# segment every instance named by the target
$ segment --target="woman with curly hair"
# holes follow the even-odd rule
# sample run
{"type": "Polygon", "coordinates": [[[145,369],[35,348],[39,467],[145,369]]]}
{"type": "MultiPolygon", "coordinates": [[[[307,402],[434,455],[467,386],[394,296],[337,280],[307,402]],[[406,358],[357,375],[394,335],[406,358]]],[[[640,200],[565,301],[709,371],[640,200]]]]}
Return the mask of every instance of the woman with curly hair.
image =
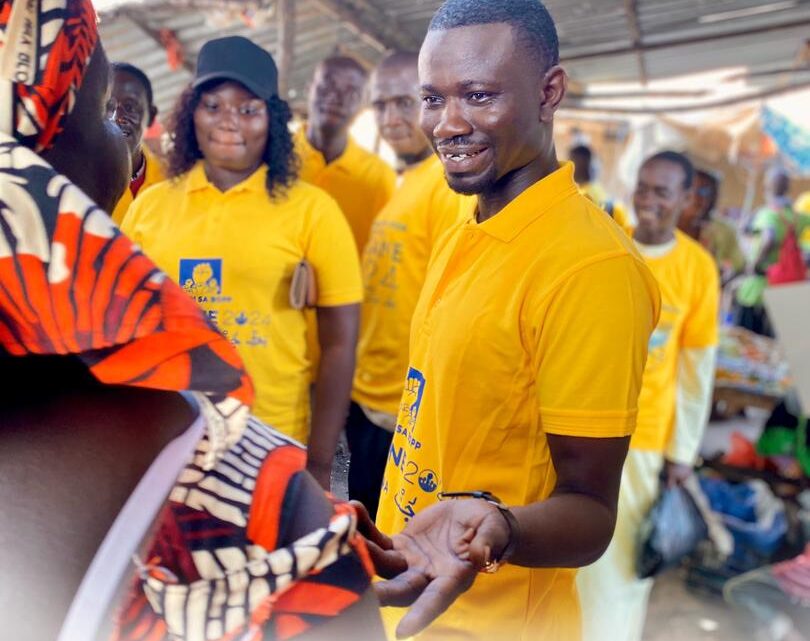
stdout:
{"type": "Polygon", "coordinates": [[[256,386],[255,415],[303,444],[309,442],[307,467],[328,490],[332,460],[349,401],[362,287],[358,259],[350,230],[336,203],[324,192],[297,179],[298,164],[289,130],[290,108],[278,95],[276,66],[269,54],[242,36],[209,41],[200,52],[195,80],[177,102],[171,125],[174,144],[168,162],[170,180],[149,189],[134,202],[122,224],[122,229],[196,300],[239,351],[256,386]],[[310,404],[311,360],[307,351],[305,307],[316,307],[321,356],[315,382],[314,403],[310,404]]]}

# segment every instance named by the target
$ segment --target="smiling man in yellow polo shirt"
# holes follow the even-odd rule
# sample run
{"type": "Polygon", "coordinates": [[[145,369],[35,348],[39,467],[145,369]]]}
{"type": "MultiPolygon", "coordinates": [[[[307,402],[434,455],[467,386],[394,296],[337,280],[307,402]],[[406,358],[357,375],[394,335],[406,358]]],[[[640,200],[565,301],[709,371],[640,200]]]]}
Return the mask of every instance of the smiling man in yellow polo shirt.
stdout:
{"type": "Polygon", "coordinates": [[[400,610],[383,613],[401,636],[419,634],[418,639],[466,639],[486,641],[577,641],[581,631],[574,569],[595,561],[608,545],[613,532],[622,465],[636,424],[637,402],[649,339],[660,309],[656,282],[626,234],[578,190],[570,163],[559,166],[554,148],[552,120],[565,94],[566,76],[560,66],[555,22],[538,0],[447,0],[433,18],[419,58],[423,129],[441,158],[449,185],[458,192],[478,195],[464,223],[439,239],[412,320],[408,374],[382,490],[377,523],[408,561],[410,569],[378,588],[384,603],[403,603],[416,587],[425,589],[404,619],[400,610]],[[475,574],[485,567],[497,573],[475,574]]]}
{"type": "Polygon", "coordinates": [[[676,228],[678,219],[690,202],[694,171],[690,161],[680,153],[664,151],[646,160],[640,170],[633,202],[639,222],[633,239],[659,283],[662,296],[662,310],[659,322],[650,339],[649,354],[639,400],[638,426],[631,443],[623,474],[615,535],[605,555],[594,564],[581,572],[578,580],[583,602],[584,641],[641,641],[652,579],[637,579],[635,564],[639,530],[658,493],[662,469],[669,484],[684,482],[692,472],[710,410],[718,334],[719,276],[711,255],[698,243],[676,228]]]}
{"type": "Polygon", "coordinates": [[[423,283],[432,247],[443,232],[459,220],[461,198],[447,186],[441,164],[419,126],[420,100],[417,68],[418,54],[414,52],[396,52],[383,59],[371,78],[371,100],[381,135],[396,153],[403,170],[397,191],[375,220],[363,257],[365,293],[351,406],[345,430],[352,455],[349,471],[349,497],[362,502],[373,517],[376,513],[381,485],[408,365],[408,342],[411,318],[423,283]]]}
{"type": "Polygon", "coordinates": [[[373,220],[394,192],[395,173],[382,159],[360,147],[349,135],[349,128],[361,109],[368,73],[353,57],[335,56],[322,61],[315,70],[308,99],[308,121],[295,135],[296,150],[301,160],[300,177],[330,194],[339,204],[352,230],[359,253],[365,247],[373,220]]]}
{"type": "Polygon", "coordinates": [[[153,102],[152,85],[145,73],[137,67],[128,63],[113,63],[113,82],[111,100],[112,113],[111,117],[124,134],[131,155],[132,175],[128,189],[123,193],[112,214],[113,220],[120,226],[129,207],[137,195],[151,186],[165,180],[165,175],[160,162],[143,144],[143,137],[147,128],[153,124],[157,115],[157,109],[153,102]]]}

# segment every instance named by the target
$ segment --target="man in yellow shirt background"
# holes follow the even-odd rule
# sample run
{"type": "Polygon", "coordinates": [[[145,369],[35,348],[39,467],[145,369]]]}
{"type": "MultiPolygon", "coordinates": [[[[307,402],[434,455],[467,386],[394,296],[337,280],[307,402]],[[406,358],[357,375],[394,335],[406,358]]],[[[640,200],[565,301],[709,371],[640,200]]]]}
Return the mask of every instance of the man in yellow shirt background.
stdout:
{"type": "Polygon", "coordinates": [[[432,247],[441,234],[459,220],[461,198],[447,186],[441,164],[419,126],[421,105],[417,67],[418,54],[414,52],[397,52],[386,57],[374,71],[370,84],[370,97],[381,137],[393,148],[402,167],[397,190],[375,220],[362,258],[365,293],[351,406],[346,425],[346,433],[352,456],[349,469],[349,497],[361,501],[374,518],[408,365],[408,342],[411,318],[423,283],[432,247]]]}
{"type": "Polygon", "coordinates": [[[395,182],[395,173],[382,159],[360,147],[350,136],[349,129],[364,104],[364,94],[368,78],[368,72],[353,57],[335,56],[323,60],[315,70],[308,98],[308,114],[306,123],[296,132],[295,145],[301,162],[300,175],[302,179],[323,189],[337,201],[351,228],[360,254],[367,242],[372,222],[393,193],[395,182]]]}
{"type": "Polygon", "coordinates": [[[615,534],[607,551],[597,562],[581,571],[578,580],[582,601],[584,641],[641,641],[652,579],[638,579],[635,572],[636,546],[641,523],[657,497],[662,468],[668,484],[683,483],[692,472],[710,411],[718,337],[719,275],[711,255],[698,243],[676,228],[678,219],[690,201],[694,170],[689,160],[680,153],[665,151],[652,156],[641,167],[634,195],[634,205],[638,223],[633,240],[658,281],[662,299],[661,316],[651,338],[639,404],[637,426],[623,472],[615,534]]]}
{"type": "Polygon", "coordinates": [[[575,172],[574,177],[583,194],[607,213],[630,235],[632,229],[626,209],[619,201],[610,197],[604,188],[594,177],[594,160],[592,150],[586,145],[578,145],[569,150],[569,160],[574,164],[575,172]]]}
{"type": "MultiPolygon", "coordinates": [[[[408,615],[388,610],[384,615],[403,637],[419,633],[419,639],[550,640],[577,641],[581,628],[575,583],[576,568],[592,562],[606,549],[612,534],[622,465],[634,427],[648,340],[659,314],[656,282],[626,234],[577,189],[571,164],[559,165],[554,148],[553,120],[565,92],[566,74],[559,66],[558,40],[553,19],[538,0],[448,0],[435,14],[419,56],[423,129],[443,163],[448,182],[455,191],[477,196],[463,223],[439,239],[412,320],[407,379],[385,475],[377,520],[379,530],[396,538],[411,567],[430,568],[424,593],[408,615]],[[495,574],[475,574],[486,567],[495,574]]],[[[381,589],[385,604],[399,600],[421,576],[409,570],[381,589]]]]}
{"type": "Polygon", "coordinates": [[[146,131],[154,122],[158,112],[153,102],[153,93],[150,80],[141,69],[128,63],[113,63],[113,80],[110,106],[111,110],[111,117],[124,134],[131,157],[132,173],[129,188],[123,193],[112,214],[113,220],[120,225],[131,203],[137,195],[151,186],[166,179],[160,161],[143,144],[143,138],[146,131]]]}

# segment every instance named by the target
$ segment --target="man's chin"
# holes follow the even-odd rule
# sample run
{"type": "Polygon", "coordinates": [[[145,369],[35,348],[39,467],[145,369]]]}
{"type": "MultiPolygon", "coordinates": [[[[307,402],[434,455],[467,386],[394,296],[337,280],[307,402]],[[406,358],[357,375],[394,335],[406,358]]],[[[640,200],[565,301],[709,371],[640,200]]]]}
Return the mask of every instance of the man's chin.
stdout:
{"type": "Polygon", "coordinates": [[[454,191],[463,195],[477,195],[485,192],[495,183],[486,176],[464,176],[449,174],[445,173],[445,177],[449,187],[454,191]]]}

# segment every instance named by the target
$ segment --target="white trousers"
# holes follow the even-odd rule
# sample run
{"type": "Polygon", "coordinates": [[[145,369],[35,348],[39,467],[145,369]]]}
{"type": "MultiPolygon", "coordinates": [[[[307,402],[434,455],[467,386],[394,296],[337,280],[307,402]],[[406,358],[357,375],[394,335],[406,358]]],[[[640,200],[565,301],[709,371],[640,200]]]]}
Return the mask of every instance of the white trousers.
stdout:
{"type": "Polygon", "coordinates": [[[638,579],[635,572],[637,540],[640,525],[655,501],[659,487],[659,476],[663,463],[663,454],[647,451],[637,451],[630,449],[623,470],[618,506],[616,529],[612,540],[605,554],[595,563],[580,570],[576,576],[582,612],[582,641],[641,641],[649,596],[654,579],[638,579]]]}

